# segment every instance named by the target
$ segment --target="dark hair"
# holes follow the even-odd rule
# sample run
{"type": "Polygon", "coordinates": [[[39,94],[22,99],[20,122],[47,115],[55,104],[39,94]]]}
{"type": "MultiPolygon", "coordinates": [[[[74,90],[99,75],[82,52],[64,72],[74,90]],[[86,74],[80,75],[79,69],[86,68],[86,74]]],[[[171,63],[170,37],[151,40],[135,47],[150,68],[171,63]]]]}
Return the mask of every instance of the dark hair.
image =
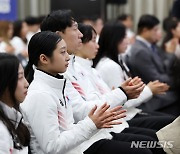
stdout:
{"type": "Polygon", "coordinates": [[[164,31],[167,32],[169,24],[172,20],[172,18],[176,18],[174,17],[169,16],[169,17],[164,18],[162,25],[164,31]]]}
{"type": "Polygon", "coordinates": [[[21,37],[21,32],[23,21],[21,20],[16,20],[13,24],[13,37],[16,36],[21,37]]]}
{"type": "Polygon", "coordinates": [[[27,39],[26,38],[22,38],[21,36],[21,32],[23,25],[23,21],[21,20],[16,20],[13,24],[13,37],[16,36],[21,38],[24,42],[25,43],[27,43],[27,39]]]}
{"type": "Polygon", "coordinates": [[[172,68],[172,74],[174,81],[174,87],[176,88],[176,92],[180,94],[180,71],[179,73],[180,67],[180,59],[176,58],[176,60],[175,60],[173,65],[172,68]]]}
{"type": "Polygon", "coordinates": [[[118,21],[124,21],[129,17],[133,17],[131,15],[125,14],[121,14],[123,15],[119,15],[117,18],[118,21]]]}
{"type": "Polygon", "coordinates": [[[162,45],[162,49],[166,50],[165,49],[165,44],[174,37],[173,36],[172,30],[175,29],[177,28],[175,27],[177,27],[179,22],[180,22],[179,20],[175,18],[170,18],[172,19],[169,19],[167,24],[166,27],[167,25],[166,29],[167,28],[166,32],[167,32],[163,40],[162,45]]]}
{"type": "Polygon", "coordinates": [[[7,88],[8,88],[10,95],[10,96],[14,103],[15,102],[14,106],[17,110],[18,108],[18,103],[16,102],[15,93],[16,88],[18,79],[18,75],[19,63],[18,59],[14,56],[13,56],[6,54],[1,53],[0,56],[0,97],[2,97],[2,96],[7,88]]]}
{"type": "Polygon", "coordinates": [[[82,43],[86,43],[90,41],[91,40],[92,40],[93,35],[93,31],[96,35],[96,32],[94,28],[90,25],[86,25],[81,23],[79,25],[78,23],[78,28],[83,35],[82,39],[81,37],[82,43]]]}
{"type": "Polygon", "coordinates": [[[29,25],[33,25],[40,24],[39,21],[38,17],[29,16],[25,18],[25,22],[29,25]]]}
{"type": "Polygon", "coordinates": [[[78,22],[83,23],[85,22],[83,21],[88,21],[86,20],[91,21],[92,21],[92,18],[91,17],[86,15],[82,15],[81,17],[80,15],[78,22]]]}
{"type": "Polygon", "coordinates": [[[48,57],[52,57],[53,53],[53,52],[56,48],[57,43],[61,41],[62,39],[59,35],[53,32],[47,31],[42,31],[44,32],[39,32],[34,35],[31,39],[28,46],[28,50],[29,60],[27,65],[25,69],[25,76],[29,83],[31,83],[33,79],[34,72],[33,67],[33,65],[38,66],[38,63],[40,55],[43,54],[47,56],[48,57]]]}
{"type": "Polygon", "coordinates": [[[91,15],[91,20],[95,23],[96,23],[98,19],[102,19],[101,16],[97,15],[93,15],[92,17],[91,15]]]}
{"type": "Polygon", "coordinates": [[[159,24],[159,22],[158,18],[154,17],[156,16],[150,15],[144,15],[142,16],[141,16],[139,21],[138,24],[138,34],[141,34],[144,28],[146,28],[150,30],[154,28],[155,26],[159,24]]]}
{"type": "MultiPolygon", "coordinates": [[[[19,62],[17,58],[13,55],[12,55],[5,53],[0,53],[0,95],[0,99],[4,94],[4,93],[8,88],[10,95],[10,96],[14,104],[13,105],[14,108],[19,111],[19,105],[16,100],[15,95],[15,91],[17,86],[18,76],[19,62]]],[[[26,126],[20,121],[20,122],[17,128],[15,130],[15,126],[13,123],[6,115],[3,110],[2,106],[0,104],[0,119],[6,126],[12,136],[14,143],[14,148],[19,149],[21,149],[23,145],[24,146],[28,146],[30,141],[30,134],[26,126]]]]}
{"type": "Polygon", "coordinates": [[[64,31],[67,27],[71,27],[73,23],[74,20],[75,22],[75,20],[71,11],[72,10],[57,10],[59,11],[54,11],[45,17],[45,18],[42,22],[40,27],[41,29],[41,31],[50,31],[54,32],[59,31],[65,32],[64,31]]]}
{"type": "Polygon", "coordinates": [[[46,15],[42,15],[38,17],[38,23],[41,24],[44,19],[45,19],[46,15]]]}
{"type": "Polygon", "coordinates": [[[100,35],[99,42],[99,49],[98,53],[96,57],[93,61],[93,67],[97,67],[96,66],[101,59],[101,58],[106,57],[110,58],[111,59],[117,63],[119,63],[118,58],[118,53],[119,55],[118,48],[118,43],[120,43],[125,38],[126,34],[126,29],[124,25],[120,23],[116,22],[113,22],[105,24],[100,35]]]}

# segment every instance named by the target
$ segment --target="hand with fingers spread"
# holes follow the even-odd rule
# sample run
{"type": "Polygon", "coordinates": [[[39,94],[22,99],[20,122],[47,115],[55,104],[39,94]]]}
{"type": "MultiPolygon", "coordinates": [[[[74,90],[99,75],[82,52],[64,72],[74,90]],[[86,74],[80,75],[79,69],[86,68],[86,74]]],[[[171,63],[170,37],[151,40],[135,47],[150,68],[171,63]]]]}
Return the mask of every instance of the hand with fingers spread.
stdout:
{"type": "Polygon", "coordinates": [[[107,103],[103,104],[98,110],[96,105],[90,112],[88,116],[90,117],[95,124],[98,129],[103,128],[112,128],[114,124],[115,125],[121,124],[121,122],[119,121],[115,121],[122,118],[126,116],[126,115],[123,113],[127,111],[125,110],[119,110],[123,107],[122,106],[118,106],[114,108],[110,109],[109,110],[110,106],[110,104],[109,106],[107,103]]]}
{"type": "Polygon", "coordinates": [[[129,85],[136,85],[140,83],[141,82],[142,82],[141,78],[140,78],[136,76],[137,77],[135,77],[131,80],[129,85]]]}
{"type": "Polygon", "coordinates": [[[165,83],[160,82],[160,81],[157,80],[155,81],[152,82],[152,81],[147,84],[147,85],[151,90],[153,94],[154,95],[161,94],[165,94],[165,92],[169,89],[169,85],[168,85],[165,83]]]}
{"type": "Polygon", "coordinates": [[[128,95],[129,99],[133,99],[139,97],[140,94],[143,90],[145,86],[145,85],[141,80],[140,78],[136,77],[132,79],[130,78],[126,80],[126,81],[122,83],[121,87],[123,88],[127,95],[128,95]]]}

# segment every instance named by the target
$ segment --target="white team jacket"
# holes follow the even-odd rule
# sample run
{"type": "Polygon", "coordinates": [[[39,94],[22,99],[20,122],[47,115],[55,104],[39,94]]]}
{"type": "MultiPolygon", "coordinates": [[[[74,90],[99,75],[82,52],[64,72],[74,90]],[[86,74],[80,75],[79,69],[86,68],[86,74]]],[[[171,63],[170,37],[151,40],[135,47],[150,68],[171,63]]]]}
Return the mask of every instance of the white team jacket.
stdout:
{"type": "Polygon", "coordinates": [[[76,124],[72,124],[74,123],[72,108],[66,100],[64,92],[65,85],[66,79],[59,79],[38,70],[35,70],[34,79],[29,88],[28,93],[24,101],[21,105],[21,108],[24,116],[24,120],[27,122],[31,135],[31,142],[30,146],[31,146],[32,153],[39,154],[80,154],[84,151],[95,142],[103,138],[111,139],[112,137],[107,131],[103,131],[103,129],[97,130],[96,126],[88,116],[83,120],[76,124]]]}
{"type": "MultiPolygon", "coordinates": [[[[127,100],[127,98],[125,94],[118,88],[111,93],[103,95],[100,95],[93,85],[89,80],[90,79],[86,78],[79,74],[79,72],[76,68],[74,64],[75,60],[73,55],[69,56],[71,57],[70,63],[68,67],[68,69],[65,74],[65,77],[69,79],[72,82],[70,83],[67,82],[66,86],[65,91],[67,91],[67,97],[73,108],[74,117],[76,121],[82,120],[82,118],[88,114],[90,110],[95,105],[101,106],[103,103],[107,102],[111,107],[115,107],[115,106],[124,104],[127,100]],[[73,85],[76,88],[72,88],[72,83],[73,85]]],[[[114,131],[112,132],[120,133],[125,128],[129,127],[128,123],[123,119],[120,120],[124,123],[123,124],[114,126],[114,128],[110,129],[108,129],[109,132],[114,131]]]]}
{"type": "MultiPolygon", "coordinates": [[[[13,142],[13,141],[12,137],[7,128],[1,120],[0,122],[0,154],[28,154],[28,148],[24,148],[21,150],[14,149],[13,142]]],[[[17,127],[22,117],[21,113],[16,111],[15,109],[8,106],[1,102],[0,103],[1,107],[2,105],[3,110],[9,119],[14,120],[12,121],[17,121],[15,124],[14,122],[15,126],[16,127],[17,127]]]]}
{"type": "MultiPolygon", "coordinates": [[[[118,64],[109,58],[105,57],[106,58],[102,58],[98,64],[97,63],[96,69],[101,76],[102,78],[110,88],[115,87],[115,88],[121,85],[125,80],[124,78],[127,78],[127,76],[126,74],[118,64]],[[107,75],[110,74],[112,75],[107,75]]],[[[140,110],[136,108],[134,107],[136,107],[152,98],[152,93],[149,87],[147,86],[146,85],[144,89],[138,98],[136,99],[132,99],[126,102],[124,106],[128,109],[129,109],[129,116],[125,119],[129,120],[133,118],[140,110]]],[[[127,69],[128,69],[125,63],[124,64],[127,69]]]]}

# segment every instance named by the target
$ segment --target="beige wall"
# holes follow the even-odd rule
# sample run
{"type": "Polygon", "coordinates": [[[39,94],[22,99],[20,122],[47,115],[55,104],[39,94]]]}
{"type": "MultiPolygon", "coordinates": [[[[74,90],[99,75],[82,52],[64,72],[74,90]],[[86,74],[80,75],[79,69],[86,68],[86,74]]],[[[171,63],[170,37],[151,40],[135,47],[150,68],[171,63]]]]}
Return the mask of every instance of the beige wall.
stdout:
{"type": "Polygon", "coordinates": [[[36,16],[45,15],[49,13],[50,11],[50,0],[17,0],[18,2],[18,16],[20,19],[24,19],[27,16],[36,16]]]}
{"type": "Polygon", "coordinates": [[[136,25],[138,21],[140,16],[143,14],[151,14],[156,15],[159,19],[161,21],[166,17],[168,16],[169,10],[170,10],[172,6],[173,0],[127,0],[128,2],[126,5],[122,6],[112,5],[108,5],[107,8],[107,19],[115,19],[119,14],[126,13],[133,15],[134,21],[134,29],[136,29],[135,25],[136,25]]]}
{"type": "MultiPolygon", "coordinates": [[[[173,0],[127,0],[128,2],[126,5],[122,6],[112,5],[108,5],[106,11],[107,9],[107,19],[114,19],[120,14],[124,13],[128,13],[133,15],[135,24],[134,24],[135,26],[139,18],[142,14],[148,13],[156,15],[162,22],[163,18],[167,16],[169,11],[172,6],[172,4],[173,0]]],[[[18,15],[20,19],[22,19],[29,15],[35,16],[44,15],[48,14],[50,11],[50,0],[17,0],[18,2],[18,15]]]]}

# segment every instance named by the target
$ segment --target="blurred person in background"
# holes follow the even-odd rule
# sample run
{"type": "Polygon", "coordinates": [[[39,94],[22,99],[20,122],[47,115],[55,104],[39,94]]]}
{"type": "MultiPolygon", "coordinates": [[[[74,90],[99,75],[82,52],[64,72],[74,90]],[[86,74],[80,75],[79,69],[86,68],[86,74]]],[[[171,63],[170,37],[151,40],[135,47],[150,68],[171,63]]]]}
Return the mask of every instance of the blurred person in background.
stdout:
{"type": "Polygon", "coordinates": [[[79,22],[84,24],[87,25],[91,25],[92,27],[93,23],[92,19],[88,16],[84,16],[86,15],[82,16],[81,15],[79,22]]]}
{"type": "Polygon", "coordinates": [[[180,21],[176,18],[172,17],[169,20],[168,24],[167,22],[167,28],[166,28],[167,30],[165,36],[163,40],[162,47],[162,49],[168,53],[174,54],[179,60],[180,58],[180,21]]]}
{"type": "Polygon", "coordinates": [[[180,19],[180,0],[174,0],[172,8],[171,13],[172,16],[177,18],[180,19]]]}
{"type": "Polygon", "coordinates": [[[30,17],[26,17],[25,21],[27,24],[28,28],[28,32],[26,36],[28,42],[29,42],[32,36],[39,31],[40,27],[39,18],[37,17],[28,16],[30,17]]]}
{"type": "Polygon", "coordinates": [[[27,44],[27,40],[26,36],[28,32],[28,28],[26,22],[25,22],[21,20],[18,20],[14,22],[13,25],[14,30],[13,31],[13,37],[11,41],[12,44],[15,49],[15,55],[17,56],[21,63],[24,68],[27,64],[28,57],[27,44]]]}
{"type": "Polygon", "coordinates": [[[123,14],[119,16],[118,15],[117,21],[121,22],[126,28],[126,33],[128,40],[129,38],[129,43],[132,44],[135,42],[135,34],[132,30],[133,26],[133,19],[131,15],[127,14],[123,14]]]}
{"type": "Polygon", "coordinates": [[[147,103],[140,107],[142,108],[151,111],[160,111],[165,112],[176,115],[179,115],[180,111],[178,101],[178,97],[175,90],[173,88],[174,83],[173,79],[172,74],[169,74],[165,68],[165,66],[163,62],[163,60],[159,54],[159,49],[156,44],[158,40],[157,36],[159,31],[159,21],[155,16],[151,15],[142,15],[138,23],[138,36],[136,37],[136,41],[132,46],[131,51],[130,49],[131,54],[127,56],[126,60],[129,67],[133,76],[137,76],[141,77],[144,82],[147,83],[151,81],[159,80],[161,82],[167,83],[170,87],[170,88],[169,92],[168,90],[165,95],[157,95],[151,99],[151,103],[147,103]]]}
{"type": "Polygon", "coordinates": [[[99,40],[99,36],[104,25],[104,22],[102,18],[98,16],[94,16],[92,17],[93,25],[92,23],[91,27],[92,25],[95,30],[97,34],[96,38],[96,42],[100,41],[99,40]]]}
{"type": "Polygon", "coordinates": [[[4,52],[13,54],[15,53],[15,49],[12,45],[11,43],[11,39],[13,34],[13,24],[11,22],[7,21],[0,21],[0,36],[1,40],[0,45],[0,52],[4,52]]]}

